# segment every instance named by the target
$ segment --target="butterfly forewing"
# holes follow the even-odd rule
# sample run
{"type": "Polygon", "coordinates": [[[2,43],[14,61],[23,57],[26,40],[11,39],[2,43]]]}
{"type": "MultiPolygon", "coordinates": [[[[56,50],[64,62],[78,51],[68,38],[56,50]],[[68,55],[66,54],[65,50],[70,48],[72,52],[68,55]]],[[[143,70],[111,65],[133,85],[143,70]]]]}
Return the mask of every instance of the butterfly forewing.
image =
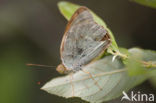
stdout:
{"type": "Polygon", "coordinates": [[[63,64],[66,68],[67,70],[76,71],[77,71],[83,68],[81,67],[87,64],[100,54],[102,52],[103,52],[110,43],[109,35],[108,34],[106,30],[101,26],[94,22],[92,15],[89,10],[85,7],[81,7],[75,12],[68,24],[62,41],[61,48],[61,59],[63,64]],[[106,38],[107,37],[109,38],[106,38]]]}

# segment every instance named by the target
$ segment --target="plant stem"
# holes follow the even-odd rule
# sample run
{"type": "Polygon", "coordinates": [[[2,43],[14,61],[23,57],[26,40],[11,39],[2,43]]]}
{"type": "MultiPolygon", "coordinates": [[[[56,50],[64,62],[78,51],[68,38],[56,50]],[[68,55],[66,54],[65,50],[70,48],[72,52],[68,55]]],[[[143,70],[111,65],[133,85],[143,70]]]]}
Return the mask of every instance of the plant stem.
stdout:
{"type": "MultiPolygon", "coordinates": [[[[108,49],[108,52],[113,55],[116,56],[120,56],[123,60],[124,58],[124,60],[129,58],[128,55],[124,54],[119,51],[113,51],[112,49],[108,49]]],[[[144,67],[149,68],[156,67],[156,62],[150,61],[137,61],[140,62],[144,65],[142,66],[146,66],[144,67]]]]}
{"type": "Polygon", "coordinates": [[[128,55],[124,54],[119,51],[113,51],[112,49],[108,49],[108,52],[113,55],[115,56],[119,56],[124,59],[127,59],[128,57],[128,55]]]}
{"type": "Polygon", "coordinates": [[[140,62],[146,67],[149,68],[156,67],[156,62],[148,61],[149,62],[143,61],[140,62]]]}

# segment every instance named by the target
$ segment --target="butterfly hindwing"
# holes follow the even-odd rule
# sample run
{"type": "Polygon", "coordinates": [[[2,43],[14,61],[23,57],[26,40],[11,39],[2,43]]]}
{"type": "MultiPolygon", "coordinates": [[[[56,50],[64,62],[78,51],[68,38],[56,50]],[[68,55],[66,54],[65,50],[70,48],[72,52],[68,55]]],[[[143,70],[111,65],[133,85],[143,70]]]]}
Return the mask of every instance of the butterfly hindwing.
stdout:
{"type": "Polygon", "coordinates": [[[81,7],[75,12],[68,24],[62,41],[61,48],[61,57],[63,65],[69,70],[77,71],[78,70],[83,66],[87,64],[100,54],[110,43],[109,37],[106,30],[101,26],[96,23],[93,19],[93,17],[89,10],[85,7],[81,7]]]}

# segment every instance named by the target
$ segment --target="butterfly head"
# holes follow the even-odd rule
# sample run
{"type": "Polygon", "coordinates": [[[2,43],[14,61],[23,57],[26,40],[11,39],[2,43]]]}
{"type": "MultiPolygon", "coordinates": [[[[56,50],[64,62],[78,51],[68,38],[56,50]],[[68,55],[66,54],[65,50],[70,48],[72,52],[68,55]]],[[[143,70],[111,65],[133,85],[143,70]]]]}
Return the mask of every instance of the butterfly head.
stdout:
{"type": "Polygon", "coordinates": [[[67,70],[64,66],[63,64],[59,64],[56,69],[60,74],[65,74],[67,70]]]}

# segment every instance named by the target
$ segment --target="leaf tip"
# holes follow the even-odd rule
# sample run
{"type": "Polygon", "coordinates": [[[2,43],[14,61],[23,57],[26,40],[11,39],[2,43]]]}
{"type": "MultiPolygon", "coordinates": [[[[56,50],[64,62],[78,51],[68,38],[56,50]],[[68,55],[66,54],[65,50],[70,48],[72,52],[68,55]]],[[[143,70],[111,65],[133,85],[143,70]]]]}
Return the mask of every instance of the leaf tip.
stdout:
{"type": "Polygon", "coordinates": [[[49,87],[47,84],[47,83],[40,88],[40,89],[44,91],[47,91],[49,87]]]}
{"type": "Polygon", "coordinates": [[[45,86],[43,86],[39,89],[44,90],[45,90],[45,86]]]}
{"type": "Polygon", "coordinates": [[[69,4],[70,4],[70,2],[64,1],[59,1],[57,4],[58,7],[60,8],[69,4]]]}
{"type": "Polygon", "coordinates": [[[67,2],[63,1],[59,1],[57,4],[58,7],[65,4],[67,2]]]}

